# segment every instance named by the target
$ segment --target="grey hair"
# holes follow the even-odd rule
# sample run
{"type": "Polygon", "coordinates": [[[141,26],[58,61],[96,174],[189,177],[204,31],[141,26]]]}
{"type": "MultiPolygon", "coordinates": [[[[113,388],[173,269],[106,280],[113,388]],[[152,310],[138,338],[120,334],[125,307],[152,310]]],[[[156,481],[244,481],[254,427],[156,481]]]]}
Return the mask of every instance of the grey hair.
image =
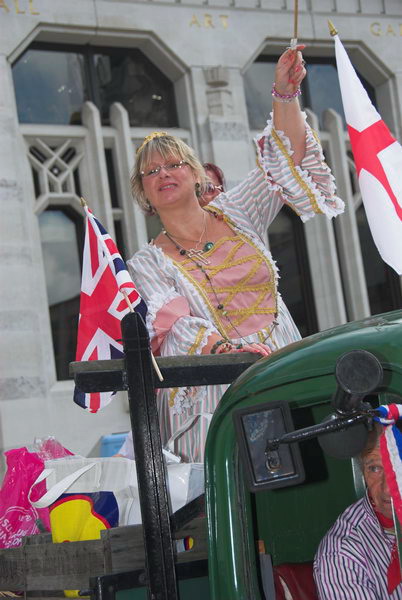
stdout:
{"type": "Polygon", "coordinates": [[[200,183],[200,191],[201,195],[205,193],[206,185],[209,180],[206,174],[203,166],[195,154],[194,150],[181,139],[169,134],[154,137],[140,146],[132,172],[130,179],[132,195],[146,215],[150,216],[156,213],[146,197],[143,189],[141,173],[150,164],[153,154],[157,152],[162,156],[163,160],[167,160],[174,158],[185,161],[189,166],[195,175],[196,180],[200,183]]]}

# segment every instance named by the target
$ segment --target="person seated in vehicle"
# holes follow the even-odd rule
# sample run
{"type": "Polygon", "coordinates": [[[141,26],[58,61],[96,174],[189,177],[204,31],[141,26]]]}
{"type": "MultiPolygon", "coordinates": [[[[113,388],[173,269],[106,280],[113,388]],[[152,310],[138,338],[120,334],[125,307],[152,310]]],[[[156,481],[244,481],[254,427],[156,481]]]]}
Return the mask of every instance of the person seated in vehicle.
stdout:
{"type": "Polygon", "coordinates": [[[402,591],[401,576],[392,510],[391,496],[385,476],[379,444],[383,426],[375,422],[373,430],[369,432],[367,444],[359,457],[361,467],[367,489],[364,497],[347,508],[340,516],[321,542],[314,560],[314,576],[320,600],[377,600],[388,599],[397,600],[402,599],[402,591]]]}

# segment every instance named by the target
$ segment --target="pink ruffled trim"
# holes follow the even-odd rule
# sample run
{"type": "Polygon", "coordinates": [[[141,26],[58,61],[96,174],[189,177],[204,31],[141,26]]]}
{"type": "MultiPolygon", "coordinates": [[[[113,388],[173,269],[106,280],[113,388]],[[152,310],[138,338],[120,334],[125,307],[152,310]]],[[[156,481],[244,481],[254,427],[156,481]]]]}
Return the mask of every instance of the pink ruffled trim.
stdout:
{"type": "Polygon", "coordinates": [[[154,335],[151,344],[152,351],[155,352],[159,349],[165,337],[178,319],[184,316],[190,315],[190,308],[187,299],[182,296],[179,296],[174,298],[160,309],[157,313],[153,323],[154,335]]]}

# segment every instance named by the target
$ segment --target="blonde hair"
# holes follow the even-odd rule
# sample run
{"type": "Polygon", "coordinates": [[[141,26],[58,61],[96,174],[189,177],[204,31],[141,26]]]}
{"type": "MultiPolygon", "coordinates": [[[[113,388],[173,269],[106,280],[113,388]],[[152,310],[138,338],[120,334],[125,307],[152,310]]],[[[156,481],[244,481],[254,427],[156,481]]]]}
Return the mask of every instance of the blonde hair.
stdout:
{"type": "Polygon", "coordinates": [[[147,137],[137,151],[136,160],[130,179],[132,195],[139,205],[145,214],[150,216],[156,213],[146,197],[143,189],[141,172],[145,171],[151,160],[154,153],[159,153],[165,161],[172,158],[184,161],[188,164],[194,174],[196,179],[200,184],[200,192],[201,196],[205,192],[207,183],[209,179],[206,174],[202,164],[196,156],[193,149],[180,139],[172,135],[162,132],[156,132],[147,137]]]}

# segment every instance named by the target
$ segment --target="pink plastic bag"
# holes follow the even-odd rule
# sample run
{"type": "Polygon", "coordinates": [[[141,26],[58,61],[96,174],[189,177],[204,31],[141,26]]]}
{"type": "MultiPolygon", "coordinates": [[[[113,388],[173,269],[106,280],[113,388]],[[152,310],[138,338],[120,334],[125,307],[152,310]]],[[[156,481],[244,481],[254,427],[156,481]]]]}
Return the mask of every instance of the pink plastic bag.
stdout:
{"type": "MultiPolygon", "coordinates": [[[[72,454],[53,438],[47,438],[35,442],[36,452],[31,452],[25,447],[8,451],[4,453],[7,463],[7,469],[0,492],[0,548],[9,548],[21,545],[23,537],[50,530],[48,508],[37,509],[32,506],[28,496],[32,485],[44,467],[44,460],[51,458],[58,458],[72,454]]],[[[31,493],[31,500],[35,500],[46,492],[46,482],[40,482],[31,493]]]]}

